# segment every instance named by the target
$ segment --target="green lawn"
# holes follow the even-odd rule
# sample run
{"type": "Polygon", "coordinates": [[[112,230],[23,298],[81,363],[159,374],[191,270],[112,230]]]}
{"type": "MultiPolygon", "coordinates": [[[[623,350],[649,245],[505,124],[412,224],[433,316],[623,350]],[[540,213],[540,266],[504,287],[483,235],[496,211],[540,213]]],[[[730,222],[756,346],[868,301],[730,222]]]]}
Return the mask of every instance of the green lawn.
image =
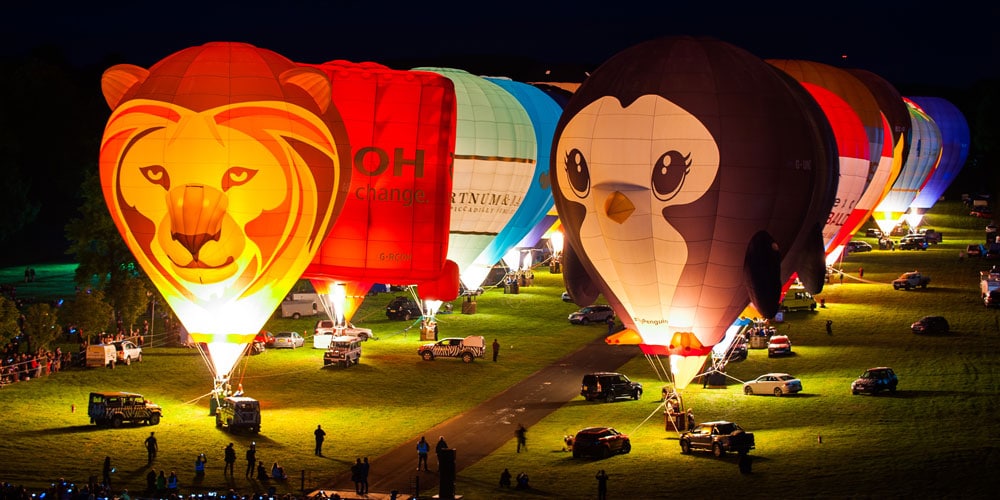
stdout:
{"type": "MultiPolygon", "coordinates": [[[[877,251],[850,255],[841,264],[847,275],[843,285],[836,280],[822,291],[827,308],[788,314],[777,329],[791,337],[795,356],[769,359],[763,350],[751,350],[748,360],[729,364],[729,376],[745,381],[767,371],[786,371],[803,380],[804,392],[796,397],[745,397],[735,381],[725,389],[705,389],[693,383],[682,394],[700,420],[735,420],[757,436],[752,475],[739,475],[734,456],[718,460],[707,454],[680,455],[676,433],[666,431],[658,399],[661,382],[645,358],[636,358],[622,369],[647,387],[644,399],[606,404],[574,400],[528,430],[529,453],[516,454],[514,441],[458,475],[456,491],[470,499],[526,497],[596,498],[596,471],[607,470],[611,498],[723,497],[788,498],[949,498],[992,497],[1000,482],[993,473],[1000,464],[997,406],[1000,312],[984,308],[978,293],[978,272],[989,267],[985,260],[957,258],[967,244],[982,241],[985,221],[969,217],[958,202],[942,202],[924,223],[944,233],[944,242],[925,251],[877,251]],[[633,437],[633,453],[600,461],[576,460],[562,450],[562,437],[588,425],[611,425],[633,437]],[[851,396],[849,383],[867,367],[892,365],[901,379],[896,395],[851,396]],[[914,336],[908,324],[929,313],[947,316],[954,332],[947,336],[914,336]],[[917,269],[932,277],[927,290],[894,291],[889,283],[902,272],[917,269]],[[495,485],[503,468],[531,475],[531,492],[500,491],[495,485]],[[834,320],[834,335],[825,334],[825,320],[834,320]]],[[[382,313],[392,294],[369,297],[355,318],[355,325],[371,328],[379,339],[364,343],[361,364],[348,369],[323,369],[319,350],[272,351],[245,359],[238,372],[248,394],[263,401],[263,432],[254,438],[218,432],[208,414],[209,370],[196,350],[179,347],[154,347],[146,350],[143,362],[115,369],[77,369],[1,388],[0,479],[40,489],[61,476],[79,483],[99,472],[105,454],[116,464],[115,486],[142,491],[145,468],[144,438],[155,429],[161,449],[156,466],[178,471],[184,493],[233,488],[248,492],[259,486],[239,474],[244,449],[255,438],[261,461],[282,463],[294,475],[284,491],[298,493],[303,475],[308,489],[344,472],[356,456],[377,457],[394,446],[486,399],[605,332],[604,325],[571,326],[565,316],[576,307],[560,301],[561,277],[541,268],[535,272],[536,284],[513,296],[492,288],[478,300],[477,314],[440,315],[441,337],[481,334],[504,344],[499,363],[423,362],[417,357],[418,329],[414,323],[388,321],[382,313]],[[110,430],[89,425],[85,409],[87,393],[93,390],[136,390],[165,407],[161,425],[110,430]],[[235,441],[240,457],[235,481],[222,479],[222,448],[235,441]],[[312,431],[318,423],[327,430],[326,459],[312,456],[312,431]],[[196,484],[192,462],[201,451],[209,455],[208,473],[196,484]]],[[[313,319],[269,321],[269,330],[311,331],[313,319]]],[[[9,271],[19,291],[27,291],[22,268],[9,271]]],[[[48,271],[39,264],[38,283],[48,271]]]]}

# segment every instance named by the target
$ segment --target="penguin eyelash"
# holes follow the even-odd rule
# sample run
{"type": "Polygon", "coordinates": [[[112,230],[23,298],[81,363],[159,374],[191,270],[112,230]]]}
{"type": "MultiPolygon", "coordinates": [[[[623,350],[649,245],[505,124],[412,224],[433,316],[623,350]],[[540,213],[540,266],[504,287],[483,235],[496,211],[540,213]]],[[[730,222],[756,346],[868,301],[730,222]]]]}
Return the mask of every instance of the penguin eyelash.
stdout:
{"type": "Polygon", "coordinates": [[[690,173],[691,163],[691,153],[683,156],[677,150],[672,150],[661,155],[653,166],[650,179],[652,191],[659,201],[668,201],[676,196],[682,190],[686,177],[690,173]]]}
{"type": "Polygon", "coordinates": [[[576,147],[566,153],[563,164],[567,179],[576,196],[580,198],[584,198],[589,195],[590,185],[590,173],[586,158],[582,152],[576,147]]]}

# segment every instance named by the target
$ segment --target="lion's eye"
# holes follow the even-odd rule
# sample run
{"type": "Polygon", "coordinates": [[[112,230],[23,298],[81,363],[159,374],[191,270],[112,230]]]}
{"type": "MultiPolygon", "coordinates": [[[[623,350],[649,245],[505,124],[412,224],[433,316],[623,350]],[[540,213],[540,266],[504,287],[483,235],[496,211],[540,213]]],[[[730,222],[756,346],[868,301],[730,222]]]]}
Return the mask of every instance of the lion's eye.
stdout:
{"type": "Polygon", "coordinates": [[[579,197],[585,197],[589,194],[590,180],[590,176],[589,169],[586,158],[579,149],[574,148],[565,155],[564,166],[568,180],[575,193],[579,197]]]}
{"type": "Polygon", "coordinates": [[[230,188],[240,186],[250,181],[256,174],[258,170],[254,170],[242,167],[230,167],[225,173],[222,182],[222,187],[224,191],[228,191],[230,188]]]}
{"type": "Polygon", "coordinates": [[[678,194],[690,169],[690,154],[682,156],[676,149],[662,154],[654,166],[651,175],[651,185],[657,199],[667,202],[678,194]]]}
{"type": "Polygon", "coordinates": [[[170,178],[165,168],[160,165],[150,165],[139,169],[142,175],[152,184],[161,186],[166,190],[170,190],[170,178]]]}

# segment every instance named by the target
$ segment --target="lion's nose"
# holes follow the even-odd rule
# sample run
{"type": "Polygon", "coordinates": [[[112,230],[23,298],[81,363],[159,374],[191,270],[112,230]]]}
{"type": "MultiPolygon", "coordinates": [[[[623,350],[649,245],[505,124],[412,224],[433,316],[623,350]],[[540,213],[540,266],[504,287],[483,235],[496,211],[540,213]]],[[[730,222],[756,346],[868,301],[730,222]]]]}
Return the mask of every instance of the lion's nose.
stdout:
{"type": "Polygon", "coordinates": [[[171,236],[187,249],[196,260],[199,251],[208,241],[217,241],[220,236],[222,222],[228,207],[228,198],[221,191],[202,185],[187,185],[171,190],[168,195],[168,206],[170,211],[171,229],[171,236]]]}

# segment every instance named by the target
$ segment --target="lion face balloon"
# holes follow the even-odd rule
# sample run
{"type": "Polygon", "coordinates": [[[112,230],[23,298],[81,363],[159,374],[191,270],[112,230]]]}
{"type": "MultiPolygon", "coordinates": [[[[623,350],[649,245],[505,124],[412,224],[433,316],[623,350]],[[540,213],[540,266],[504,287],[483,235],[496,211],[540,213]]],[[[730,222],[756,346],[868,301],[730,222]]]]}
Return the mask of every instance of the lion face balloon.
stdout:
{"type": "Polygon", "coordinates": [[[148,69],[122,64],[105,71],[101,86],[113,112],[106,125],[100,155],[101,182],[106,201],[117,227],[138,261],[197,342],[249,342],[307,266],[341,208],[351,172],[343,158],[349,150],[342,120],[331,104],[329,80],[320,72],[299,66],[277,54],[245,44],[213,43],[176,52],[148,69]]]}

